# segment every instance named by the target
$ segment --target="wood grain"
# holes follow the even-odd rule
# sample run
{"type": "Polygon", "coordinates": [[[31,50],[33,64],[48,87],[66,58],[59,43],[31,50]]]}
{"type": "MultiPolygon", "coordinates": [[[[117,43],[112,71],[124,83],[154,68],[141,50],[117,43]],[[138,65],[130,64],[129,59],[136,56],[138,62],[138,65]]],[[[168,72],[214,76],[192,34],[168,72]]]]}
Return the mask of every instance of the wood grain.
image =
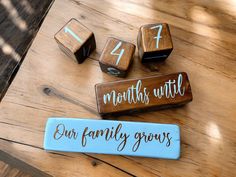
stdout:
{"type": "Polygon", "coordinates": [[[139,55],[141,62],[145,63],[146,62],[153,62],[164,61],[169,56],[173,49],[173,45],[169,28],[168,24],[164,23],[158,23],[156,24],[149,24],[141,26],[139,30],[137,40],[137,44],[139,52],[139,55]]]}
{"type": "Polygon", "coordinates": [[[6,177],[13,177],[17,176],[22,177],[29,177],[32,176],[28,174],[23,172],[16,168],[12,167],[6,163],[5,163],[1,161],[0,162],[0,175],[6,177]]]}
{"type": "Polygon", "coordinates": [[[14,176],[21,177],[32,177],[30,176],[39,177],[49,177],[51,176],[31,166],[20,160],[15,158],[8,154],[0,150],[0,176],[9,177],[16,177],[14,176]]]}
{"type": "Polygon", "coordinates": [[[41,23],[48,11],[54,0],[46,0],[42,2],[38,0],[16,1],[18,0],[2,0],[0,3],[0,100],[1,100],[19,68],[19,67],[39,28],[41,23]]]}
{"type": "Polygon", "coordinates": [[[192,1],[158,1],[146,0],[142,2],[130,0],[130,1],[84,0],[78,1],[60,0],[55,1],[33,43],[16,77],[0,105],[0,148],[15,157],[53,176],[168,176],[215,176],[232,177],[236,176],[235,166],[236,162],[236,130],[235,126],[236,104],[235,99],[236,87],[235,46],[236,42],[235,29],[235,8],[234,1],[192,1]],[[183,71],[187,72],[190,80],[194,101],[184,107],[122,116],[115,118],[121,120],[140,121],[162,123],[170,123],[179,124],[181,129],[181,156],[179,161],[162,160],[134,157],[71,153],[47,153],[42,149],[45,124],[48,117],[54,116],[90,118],[101,119],[97,112],[94,85],[98,83],[121,80],[121,78],[114,77],[101,72],[98,60],[106,41],[107,37],[112,36],[129,42],[136,43],[139,27],[145,24],[161,22],[162,20],[170,25],[174,49],[169,58],[164,63],[141,65],[136,51],[133,63],[126,79],[132,79],[149,76],[166,74],[183,71]],[[53,38],[54,34],[73,16],[94,32],[97,43],[96,51],[81,65],[68,58],[58,48],[53,38]]]}
{"type": "Polygon", "coordinates": [[[80,64],[85,60],[96,47],[96,44],[94,35],[92,31],[91,31],[82,24],[77,20],[73,18],[72,18],[55,34],[54,38],[58,44],[59,48],[69,57],[72,58],[80,64]]]}
{"type": "Polygon", "coordinates": [[[161,76],[156,76],[126,80],[104,83],[96,84],[95,89],[97,104],[98,112],[103,116],[118,114],[131,113],[143,111],[154,110],[166,108],[171,108],[183,105],[191,101],[192,101],[192,95],[190,83],[188,77],[186,73],[177,73],[161,76]]]}

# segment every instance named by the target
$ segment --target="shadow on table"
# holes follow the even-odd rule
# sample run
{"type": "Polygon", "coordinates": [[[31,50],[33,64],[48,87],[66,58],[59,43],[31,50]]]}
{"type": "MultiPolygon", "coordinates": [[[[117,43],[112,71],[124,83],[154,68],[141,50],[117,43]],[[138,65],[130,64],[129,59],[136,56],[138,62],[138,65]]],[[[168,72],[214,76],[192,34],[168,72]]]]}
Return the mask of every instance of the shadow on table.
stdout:
{"type": "Polygon", "coordinates": [[[37,0],[23,0],[19,1],[15,0],[2,0],[0,3],[0,101],[14,77],[19,68],[28,49],[41,24],[44,17],[47,12],[53,1],[54,0],[47,0],[43,1],[37,0]]]}

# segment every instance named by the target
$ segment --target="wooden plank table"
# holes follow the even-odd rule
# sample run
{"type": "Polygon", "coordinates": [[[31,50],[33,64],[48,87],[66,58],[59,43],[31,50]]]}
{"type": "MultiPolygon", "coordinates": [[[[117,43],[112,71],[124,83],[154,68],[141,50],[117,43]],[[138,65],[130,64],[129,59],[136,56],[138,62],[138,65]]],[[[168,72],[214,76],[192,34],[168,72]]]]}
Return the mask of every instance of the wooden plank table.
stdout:
{"type": "Polygon", "coordinates": [[[52,6],[17,75],[0,105],[0,149],[5,152],[39,169],[49,175],[56,176],[221,176],[230,177],[236,176],[236,108],[236,45],[236,5],[233,0],[229,1],[218,0],[213,2],[204,0],[174,1],[163,1],[147,0],[142,2],[138,1],[117,1],[57,0],[52,6]],[[48,117],[53,116],[92,118],[101,119],[97,112],[94,88],[95,83],[122,79],[102,73],[98,64],[98,60],[107,37],[113,36],[136,44],[138,28],[142,25],[157,22],[169,22],[174,45],[174,49],[171,55],[164,63],[143,65],[139,62],[136,51],[135,58],[127,78],[134,78],[155,75],[161,75],[175,72],[184,71],[188,73],[193,93],[193,101],[184,107],[122,116],[115,118],[120,120],[139,121],[165,123],[178,123],[181,128],[181,159],[177,161],[136,157],[71,153],[46,153],[43,148],[44,128],[48,117]],[[72,17],[76,18],[95,33],[97,44],[97,49],[83,64],[79,65],[62,53],[53,38],[54,34],[72,17]]]}

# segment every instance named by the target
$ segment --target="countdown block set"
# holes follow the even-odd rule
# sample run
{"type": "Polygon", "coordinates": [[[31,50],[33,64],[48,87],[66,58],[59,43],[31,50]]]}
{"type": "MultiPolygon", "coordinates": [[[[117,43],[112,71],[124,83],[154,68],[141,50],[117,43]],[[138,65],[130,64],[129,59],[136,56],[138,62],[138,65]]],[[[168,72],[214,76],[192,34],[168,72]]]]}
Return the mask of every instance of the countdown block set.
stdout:
{"type": "MultiPolygon", "coordinates": [[[[163,124],[140,122],[134,122],[110,120],[99,120],[84,118],[49,118],[46,125],[44,143],[45,150],[50,151],[80,152],[85,153],[95,153],[121,155],[139,156],[156,158],[173,159],[178,159],[180,156],[180,126],[173,124],[163,124]]],[[[180,72],[161,76],[155,76],[140,78],[101,83],[95,84],[95,90],[98,113],[104,118],[108,118],[114,115],[121,115],[141,112],[149,110],[155,110],[180,106],[192,101],[192,94],[189,79],[186,72],[180,72]]],[[[173,49],[173,45],[168,24],[164,23],[159,23],[155,24],[148,24],[141,26],[137,35],[137,45],[139,58],[141,63],[154,62],[161,62],[168,58],[173,49]]],[[[60,49],[67,55],[81,64],[96,48],[95,36],[93,32],[78,21],[73,18],[58,31],[54,37],[60,49]]],[[[118,77],[125,78],[130,69],[134,56],[136,46],[130,42],[109,36],[99,59],[99,64],[102,72],[118,77]]]]}

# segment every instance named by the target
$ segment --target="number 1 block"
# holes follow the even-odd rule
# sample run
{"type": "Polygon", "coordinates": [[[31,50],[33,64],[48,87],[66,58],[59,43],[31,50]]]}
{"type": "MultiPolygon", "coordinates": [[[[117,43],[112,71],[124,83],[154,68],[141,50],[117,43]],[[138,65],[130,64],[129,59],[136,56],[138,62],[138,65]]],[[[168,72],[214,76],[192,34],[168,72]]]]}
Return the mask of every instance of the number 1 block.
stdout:
{"type": "Polygon", "coordinates": [[[150,24],[142,26],[140,28],[137,41],[138,48],[139,52],[139,56],[141,60],[142,63],[149,62],[158,61],[162,61],[166,59],[169,55],[173,49],[173,45],[170,32],[168,25],[169,24],[162,23],[158,24],[150,24]]]}
{"type": "Polygon", "coordinates": [[[100,57],[99,62],[100,66],[102,71],[109,74],[120,77],[125,77],[130,66],[132,62],[134,53],[135,51],[135,45],[131,43],[127,42],[114,38],[108,38],[107,42],[100,57]]]}
{"type": "Polygon", "coordinates": [[[72,18],[64,27],[56,33],[54,37],[60,49],[66,54],[70,57],[77,61],[79,64],[83,62],[91,53],[96,47],[96,44],[94,34],[77,20],[72,18]]]}

